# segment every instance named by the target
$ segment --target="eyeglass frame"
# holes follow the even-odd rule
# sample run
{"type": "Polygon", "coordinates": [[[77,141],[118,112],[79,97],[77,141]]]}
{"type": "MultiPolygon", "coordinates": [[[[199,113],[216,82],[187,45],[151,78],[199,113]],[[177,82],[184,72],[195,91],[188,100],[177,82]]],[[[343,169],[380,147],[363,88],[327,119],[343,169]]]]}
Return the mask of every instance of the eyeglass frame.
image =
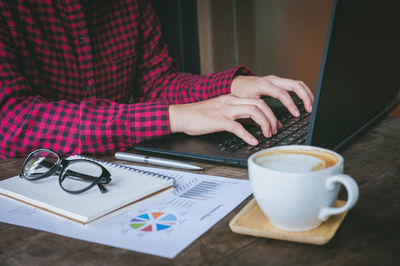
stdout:
{"type": "Polygon", "coordinates": [[[54,151],[50,149],[38,149],[31,152],[26,158],[23,164],[19,177],[29,181],[34,181],[49,177],[55,174],[59,174],[59,183],[61,188],[65,191],[72,194],[78,194],[84,192],[97,185],[101,193],[106,193],[107,189],[102,185],[111,183],[111,174],[105,167],[98,163],[94,161],[86,159],[63,159],[54,151]],[[41,152],[48,152],[55,155],[57,159],[57,163],[52,163],[45,160],[39,163],[40,165],[50,170],[37,177],[31,178],[26,177],[23,173],[26,165],[31,159],[32,157],[41,152]],[[78,163],[80,162],[88,162],[96,165],[102,169],[102,174],[98,177],[96,177],[73,171],[68,169],[69,165],[73,163],[78,163]],[[70,175],[87,180],[92,181],[92,184],[82,189],[74,191],[65,189],[62,184],[63,180],[67,177],[68,170],[70,175]],[[65,172],[64,169],[67,169],[65,172]]]}

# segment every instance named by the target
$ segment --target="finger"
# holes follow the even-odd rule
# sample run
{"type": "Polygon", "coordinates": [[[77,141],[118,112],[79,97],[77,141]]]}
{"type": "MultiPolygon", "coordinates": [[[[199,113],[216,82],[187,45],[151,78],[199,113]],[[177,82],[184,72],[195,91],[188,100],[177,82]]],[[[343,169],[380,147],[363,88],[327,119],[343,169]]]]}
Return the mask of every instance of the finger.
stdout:
{"type": "Polygon", "coordinates": [[[291,81],[295,84],[293,84],[293,88],[294,92],[298,95],[300,99],[302,99],[306,110],[309,112],[313,111],[312,110],[312,106],[314,98],[313,95],[310,90],[303,81],[291,81]]]}
{"type": "Polygon", "coordinates": [[[310,88],[302,81],[300,81],[301,86],[303,86],[303,89],[304,87],[312,100],[313,103],[314,99],[314,96],[310,88]]]}
{"type": "Polygon", "coordinates": [[[269,123],[272,134],[276,134],[279,126],[279,122],[273,112],[270,108],[265,102],[265,101],[261,99],[245,98],[238,98],[238,99],[232,102],[232,103],[240,105],[240,104],[251,105],[257,106],[261,111],[264,116],[265,116],[269,123]]]}
{"type": "Polygon", "coordinates": [[[233,110],[231,119],[234,120],[241,118],[250,118],[258,124],[261,128],[264,136],[268,138],[272,136],[272,132],[270,123],[261,110],[255,105],[249,105],[241,104],[243,105],[238,105],[234,106],[234,110],[233,110]]]}
{"type": "Polygon", "coordinates": [[[268,95],[281,101],[282,103],[288,110],[293,116],[297,117],[301,114],[300,113],[298,109],[293,100],[287,91],[287,90],[281,87],[276,86],[274,83],[270,83],[268,86],[264,86],[262,89],[264,94],[268,95]]]}
{"type": "Polygon", "coordinates": [[[309,112],[311,112],[312,106],[312,99],[309,94],[307,89],[301,84],[303,82],[291,80],[290,79],[286,79],[285,82],[286,83],[281,85],[287,90],[290,91],[294,91],[299,98],[303,101],[305,109],[309,112]]]}
{"type": "Polygon", "coordinates": [[[304,82],[295,80],[276,77],[273,78],[272,81],[275,85],[283,88],[287,90],[288,91],[294,91],[299,98],[303,101],[305,108],[308,112],[312,112],[313,96],[310,89],[306,86],[304,82]]]}
{"type": "Polygon", "coordinates": [[[225,129],[225,130],[234,134],[238,137],[245,141],[247,143],[251,145],[256,145],[258,144],[258,140],[251,134],[239,123],[233,120],[229,120],[225,121],[226,126],[225,129]]]}

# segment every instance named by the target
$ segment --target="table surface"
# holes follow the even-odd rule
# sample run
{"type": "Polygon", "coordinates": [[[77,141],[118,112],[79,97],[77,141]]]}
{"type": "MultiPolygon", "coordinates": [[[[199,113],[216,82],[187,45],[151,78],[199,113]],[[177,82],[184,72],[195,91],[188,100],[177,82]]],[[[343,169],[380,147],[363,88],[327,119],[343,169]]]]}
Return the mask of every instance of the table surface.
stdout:
{"type": "MultiPolygon", "coordinates": [[[[342,154],[345,159],[345,172],[355,178],[360,188],[360,196],[357,205],[350,211],[333,239],[326,245],[318,246],[266,239],[236,234],[230,231],[228,223],[245,205],[253,197],[250,197],[172,260],[69,238],[31,229],[0,223],[0,265],[165,265],[202,265],[206,264],[247,265],[371,265],[400,265],[400,231],[397,227],[400,223],[400,117],[387,117],[345,150],[342,154]]],[[[242,168],[195,162],[205,168],[201,173],[237,178],[247,178],[247,169],[242,168]]],[[[23,159],[19,158],[0,161],[0,180],[19,174],[23,159]]],[[[114,160],[112,156],[101,156],[100,159],[114,160]]],[[[347,197],[341,193],[340,197],[347,197]]]]}

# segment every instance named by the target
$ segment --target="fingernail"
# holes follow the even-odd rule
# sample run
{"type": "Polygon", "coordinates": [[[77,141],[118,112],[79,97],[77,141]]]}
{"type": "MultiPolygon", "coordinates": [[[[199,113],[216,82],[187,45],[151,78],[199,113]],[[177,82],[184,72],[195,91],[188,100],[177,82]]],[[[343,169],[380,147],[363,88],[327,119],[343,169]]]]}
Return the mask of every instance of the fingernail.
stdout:
{"type": "Polygon", "coordinates": [[[298,110],[293,110],[295,115],[295,116],[299,116],[300,114],[298,110]]]}
{"type": "Polygon", "coordinates": [[[255,139],[251,139],[250,142],[252,145],[257,145],[258,143],[259,142],[255,139]]]}
{"type": "Polygon", "coordinates": [[[277,130],[276,127],[273,131],[274,134],[277,134],[277,130]]]}
{"type": "Polygon", "coordinates": [[[312,111],[312,106],[313,105],[309,104],[309,109],[311,113],[312,111]]]}

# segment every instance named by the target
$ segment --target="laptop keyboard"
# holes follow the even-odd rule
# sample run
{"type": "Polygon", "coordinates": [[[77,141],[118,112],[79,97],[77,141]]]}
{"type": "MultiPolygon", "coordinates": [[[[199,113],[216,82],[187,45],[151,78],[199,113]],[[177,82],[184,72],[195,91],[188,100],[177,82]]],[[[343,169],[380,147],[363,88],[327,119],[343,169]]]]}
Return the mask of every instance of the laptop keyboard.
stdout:
{"type": "Polygon", "coordinates": [[[284,127],[278,130],[278,133],[267,139],[262,133],[261,128],[257,125],[253,125],[247,128],[248,131],[258,139],[259,143],[258,145],[254,146],[248,144],[241,139],[235,136],[225,140],[217,145],[216,150],[222,152],[251,154],[263,149],[275,146],[294,144],[300,145],[305,143],[311,114],[306,112],[303,106],[298,106],[300,113],[300,117],[294,117],[288,113],[279,119],[284,127]]]}

